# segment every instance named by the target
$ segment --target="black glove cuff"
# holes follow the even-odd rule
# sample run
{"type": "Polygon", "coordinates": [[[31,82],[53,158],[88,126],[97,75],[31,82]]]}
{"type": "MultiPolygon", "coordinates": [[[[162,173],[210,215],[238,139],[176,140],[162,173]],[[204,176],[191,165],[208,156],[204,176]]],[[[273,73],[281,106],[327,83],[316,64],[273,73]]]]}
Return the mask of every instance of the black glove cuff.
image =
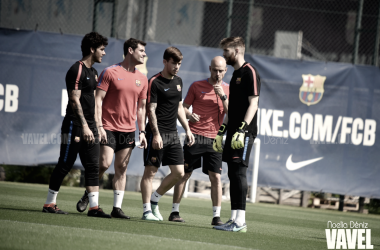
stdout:
{"type": "Polygon", "coordinates": [[[224,135],[227,129],[227,124],[223,123],[221,127],[219,128],[218,135],[224,135]]]}

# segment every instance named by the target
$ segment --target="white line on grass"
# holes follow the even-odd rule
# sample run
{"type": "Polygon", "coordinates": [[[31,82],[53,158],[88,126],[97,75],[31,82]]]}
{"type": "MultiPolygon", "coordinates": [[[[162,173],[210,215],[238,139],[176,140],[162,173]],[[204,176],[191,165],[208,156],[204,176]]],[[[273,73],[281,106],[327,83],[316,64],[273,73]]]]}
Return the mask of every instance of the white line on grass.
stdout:
{"type": "Polygon", "coordinates": [[[6,222],[24,224],[28,224],[44,226],[54,227],[72,229],[85,230],[94,232],[109,233],[116,233],[124,235],[138,236],[156,238],[161,239],[165,239],[170,241],[174,241],[187,242],[201,244],[216,246],[220,246],[227,247],[233,249],[246,249],[259,250],[257,249],[247,248],[228,245],[218,244],[203,242],[187,240],[171,238],[149,235],[137,234],[120,232],[116,231],[108,231],[91,229],[85,228],[71,227],[54,225],[38,223],[26,222],[21,221],[5,220],[0,220],[2,222],[6,222]]]}

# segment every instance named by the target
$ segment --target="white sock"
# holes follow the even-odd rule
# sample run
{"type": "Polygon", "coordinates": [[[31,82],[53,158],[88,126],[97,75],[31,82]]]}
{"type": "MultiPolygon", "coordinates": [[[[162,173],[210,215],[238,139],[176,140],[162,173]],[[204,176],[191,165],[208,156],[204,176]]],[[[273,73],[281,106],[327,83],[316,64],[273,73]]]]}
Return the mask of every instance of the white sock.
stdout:
{"type": "Polygon", "coordinates": [[[89,201],[90,206],[88,207],[92,208],[98,206],[98,204],[99,192],[90,192],[92,193],[88,193],[89,201]]]}
{"type": "Polygon", "coordinates": [[[146,203],[144,204],[143,205],[143,212],[145,213],[147,211],[151,211],[152,210],[151,207],[151,203],[146,203]]]}
{"type": "Polygon", "coordinates": [[[152,192],[151,199],[151,201],[156,202],[158,203],[159,201],[162,196],[163,195],[158,194],[156,190],[153,194],[152,192]]]}
{"type": "Polygon", "coordinates": [[[179,212],[179,209],[180,203],[173,203],[172,210],[172,212],[179,212]]]}
{"type": "Polygon", "coordinates": [[[53,191],[55,190],[48,189],[48,193],[46,202],[45,203],[45,204],[49,204],[53,203],[56,204],[56,200],[58,192],[59,191],[53,191]]]}
{"type": "Polygon", "coordinates": [[[220,215],[221,207],[219,206],[213,206],[213,217],[220,217],[220,215]]]}
{"type": "Polygon", "coordinates": [[[236,219],[237,211],[238,210],[231,210],[231,216],[230,220],[235,220],[236,219]]]}
{"type": "Polygon", "coordinates": [[[117,208],[121,208],[123,200],[124,195],[124,191],[116,190],[114,190],[114,204],[113,206],[117,208]]]}
{"type": "Polygon", "coordinates": [[[245,210],[237,210],[237,214],[236,216],[235,223],[239,226],[243,226],[243,225],[245,222],[245,210]]]}

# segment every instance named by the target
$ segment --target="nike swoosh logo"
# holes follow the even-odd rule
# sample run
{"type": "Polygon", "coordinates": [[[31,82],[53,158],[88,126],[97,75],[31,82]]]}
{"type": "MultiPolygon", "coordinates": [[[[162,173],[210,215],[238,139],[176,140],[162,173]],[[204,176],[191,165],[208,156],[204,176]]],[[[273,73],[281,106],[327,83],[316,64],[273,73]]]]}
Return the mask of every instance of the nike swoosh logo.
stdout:
{"type": "Polygon", "coordinates": [[[119,78],[117,79],[120,80],[124,80],[124,77],[123,79],[119,78]]]}
{"type": "Polygon", "coordinates": [[[164,89],[164,91],[168,91],[170,88],[166,89],[164,89]]]}
{"type": "Polygon", "coordinates": [[[207,92],[203,92],[202,90],[203,95],[204,93],[208,93],[207,92]]]}
{"type": "Polygon", "coordinates": [[[156,198],[157,196],[158,198],[158,196],[154,194],[156,198]]]}
{"type": "Polygon", "coordinates": [[[306,166],[323,159],[325,157],[321,157],[309,160],[299,162],[295,163],[292,160],[292,153],[288,158],[286,164],[286,168],[290,171],[298,170],[299,169],[306,166]]]}

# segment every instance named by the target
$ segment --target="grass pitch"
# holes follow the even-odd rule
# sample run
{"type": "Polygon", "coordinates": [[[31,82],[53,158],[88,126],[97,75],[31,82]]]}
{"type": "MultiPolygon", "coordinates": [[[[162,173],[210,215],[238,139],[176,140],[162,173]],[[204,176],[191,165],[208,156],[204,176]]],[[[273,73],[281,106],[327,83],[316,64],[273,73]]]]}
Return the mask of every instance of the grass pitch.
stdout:
{"type": "MultiPolygon", "coordinates": [[[[171,211],[172,196],[163,196],[160,201],[160,211],[164,218],[164,222],[149,222],[141,220],[142,212],[141,193],[125,192],[123,204],[123,211],[130,216],[132,220],[92,218],[87,216],[87,211],[79,214],[76,210],[76,204],[83,194],[84,188],[62,187],[57,199],[57,205],[63,210],[69,212],[69,215],[46,214],[41,212],[47,195],[48,185],[42,185],[0,182],[0,249],[113,249],[219,249],[327,249],[325,230],[328,221],[350,223],[350,221],[361,222],[366,222],[372,231],[372,244],[376,250],[380,248],[380,216],[350,213],[265,204],[247,204],[246,217],[248,228],[248,233],[234,233],[214,230],[210,224],[212,219],[211,200],[187,198],[183,200],[180,207],[180,213],[187,223],[178,223],[166,221],[171,211]]],[[[106,213],[111,213],[113,202],[113,190],[100,190],[100,205],[106,213]]],[[[230,216],[230,204],[223,201],[221,217],[225,222],[230,216]]]]}

